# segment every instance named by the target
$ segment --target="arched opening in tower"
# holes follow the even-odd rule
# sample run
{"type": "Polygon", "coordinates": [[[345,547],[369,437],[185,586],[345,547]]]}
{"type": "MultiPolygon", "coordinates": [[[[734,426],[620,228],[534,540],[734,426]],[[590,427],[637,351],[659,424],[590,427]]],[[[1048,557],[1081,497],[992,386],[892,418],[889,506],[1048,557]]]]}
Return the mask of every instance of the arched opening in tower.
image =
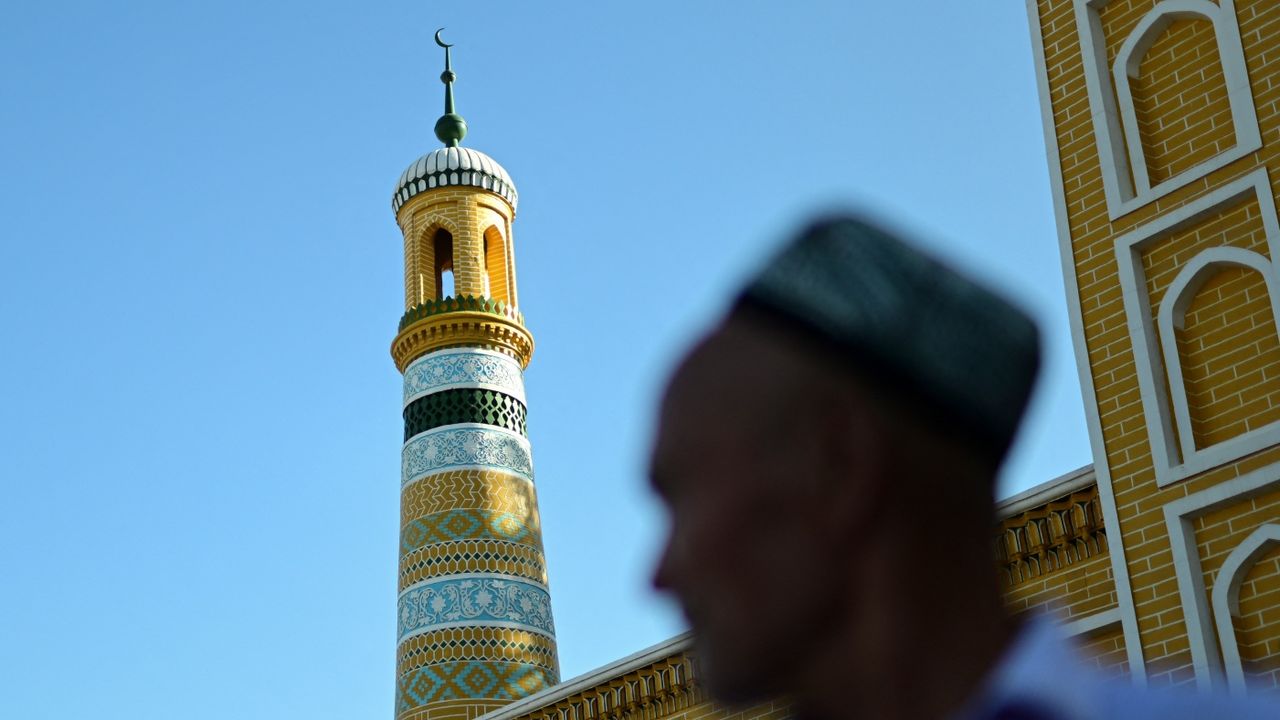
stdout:
{"type": "Polygon", "coordinates": [[[482,253],[484,265],[483,279],[485,296],[509,303],[512,299],[509,294],[507,250],[505,241],[501,233],[496,226],[491,225],[484,231],[482,253]]]}
{"type": "Polygon", "coordinates": [[[453,236],[446,229],[437,230],[433,239],[435,267],[436,290],[435,299],[439,300],[455,295],[455,288],[453,266],[453,236]]]}

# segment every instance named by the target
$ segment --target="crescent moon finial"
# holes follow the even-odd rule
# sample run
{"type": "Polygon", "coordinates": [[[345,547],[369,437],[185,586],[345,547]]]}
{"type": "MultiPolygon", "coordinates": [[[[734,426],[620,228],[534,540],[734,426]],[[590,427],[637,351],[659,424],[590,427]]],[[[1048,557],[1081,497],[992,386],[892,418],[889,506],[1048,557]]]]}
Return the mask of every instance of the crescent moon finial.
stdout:
{"type": "Polygon", "coordinates": [[[436,136],[449,147],[457,147],[466,133],[466,124],[462,117],[456,114],[453,93],[453,83],[457,78],[451,67],[451,54],[450,49],[453,45],[444,42],[441,37],[443,27],[435,32],[434,39],[437,45],[445,49],[445,68],[440,77],[445,86],[444,114],[437,122],[435,128],[436,136]]]}

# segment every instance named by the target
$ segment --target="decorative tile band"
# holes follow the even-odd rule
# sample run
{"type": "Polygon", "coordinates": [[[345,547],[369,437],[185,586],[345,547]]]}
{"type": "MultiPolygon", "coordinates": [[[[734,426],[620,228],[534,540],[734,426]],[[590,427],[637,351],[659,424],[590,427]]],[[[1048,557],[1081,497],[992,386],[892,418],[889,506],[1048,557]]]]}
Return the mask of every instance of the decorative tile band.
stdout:
{"type": "Polygon", "coordinates": [[[538,538],[534,535],[530,544],[500,541],[464,541],[435,544],[403,552],[399,564],[399,590],[432,578],[465,573],[492,573],[525,578],[545,585],[547,581],[544,557],[538,546],[538,538]]]}
{"type": "Polygon", "coordinates": [[[549,594],[545,587],[525,580],[499,575],[471,574],[434,579],[412,587],[401,593],[398,602],[398,643],[418,634],[443,628],[487,625],[541,633],[553,638],[554,632],[549,594]]]}
{"type": "Polygon", "coordinates": [[[396,715],[433,702],[465,698],[515,700],[526,697],[558,683],[558,674],[543,668],[520,663],[467,661],[446,663],[421,668],[400,676],[397,683],[396,715]]]}
{"type": "Polygon", "coordinates": [[[483,468],[503,470],[533,481],[533,470],[530,446],[525,438],[515,433],[484,425],[452,425],[420,434],[407,441],[402,452],[402,487],[440,470],[483,468]]]}
{"type": "Polygon", "coordinates": [[[401,528],[401,552],[406,553],[435,543],[447,543],[462,540],[499,540],[536,547],[541,546],[539,534],[520,517],[512,513],[487,510],[459,509],[425,516],[409,523],[401,528]]]}
{"type": "Polygon", "coordinates": [[[404,435],[405,441],[420,433],[436,428],[456,424],[484,424],[502,428],[527,436],[526,425],[526,410],[523,403],[511,396],[488,389],[452,389],[433,393],[420,397],[408,405],[403,412],[405,426],[404,435]]]}
{"type": "Polygon", "coordinates": [[[493,351],[477,348],[436,351],[414,361],[405,370],[403,384],[403,403],[406,407],[417,398],[430,393],[459,388],[474,388],[495,390],[511,396],[523,403],[526,402],[522,371],[519,363],[515,358],[493,351]]]}
{"type": "Polygon", "coordinates": [[[539,634],[507,629],[482,627],[453,629],[426,633],[407,640],[398,648],[396,664],[398,676],[425,666],[446,662],[472,660],[513,662],[538,666],[559,673],[555,641],[539,634]]]}
{"type": "Polygon", "coordinates": [[[524,519],[527,525],[536,530],[540,528],[536,494],[533,485],[523,478],[503,472],[488,470],[469,469],[442,472],[433,474],[403,488],[401,496],[401,527],[412,521],[433,513],[462,508],[481,509],[512,513],[524,519]]]}

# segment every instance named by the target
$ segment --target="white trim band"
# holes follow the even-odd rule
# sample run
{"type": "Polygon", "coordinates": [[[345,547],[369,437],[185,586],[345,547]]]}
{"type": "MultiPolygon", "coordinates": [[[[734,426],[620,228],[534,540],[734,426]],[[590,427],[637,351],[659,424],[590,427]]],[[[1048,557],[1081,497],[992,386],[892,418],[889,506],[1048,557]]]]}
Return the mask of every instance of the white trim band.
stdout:
{"type": "Polygon", "coordinates": [[[519,433],[481,423],[461,423],[432,429],[414,436],[404,444],[402,451],[402,488],[420,479],[439,472],[468,469],[495,469],[512,474],[533,482],[533,466],[529,441],[519,433]]]}
{"type": "Polygon", "coordinates": [[[520,362],[506,354],[479,348],[462,348],[461,349],[434,351],[412,362],[404,371],[402,408],[424,396],[451,389],[486,389],[500,392],[515,398],[523,404],[527,404],[520,362]]]}

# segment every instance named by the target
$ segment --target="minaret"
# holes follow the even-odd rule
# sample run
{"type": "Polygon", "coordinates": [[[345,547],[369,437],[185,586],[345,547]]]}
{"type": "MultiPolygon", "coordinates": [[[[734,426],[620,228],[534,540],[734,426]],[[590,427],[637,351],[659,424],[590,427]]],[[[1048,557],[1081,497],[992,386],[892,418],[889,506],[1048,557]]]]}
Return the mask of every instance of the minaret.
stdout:
{"type": "Polygon", "coordinates": [[[558,664],[530,450],[525,427],[526,404],[522,375],[534,346],[519,311],[511,230],[518,198],[509,174],[486,154],[458,146],[468,128],[454,108],[450,51],[437,30],[435,42],[445,49],[445,113],[434,126],[437,137],[446,145],[415,160],[399,178],[392,204],[405,241],[405,311],[390,352],[404,377],[401,518],[397,642],[396,719],[470,719],[558,682],[558,664]]]}

